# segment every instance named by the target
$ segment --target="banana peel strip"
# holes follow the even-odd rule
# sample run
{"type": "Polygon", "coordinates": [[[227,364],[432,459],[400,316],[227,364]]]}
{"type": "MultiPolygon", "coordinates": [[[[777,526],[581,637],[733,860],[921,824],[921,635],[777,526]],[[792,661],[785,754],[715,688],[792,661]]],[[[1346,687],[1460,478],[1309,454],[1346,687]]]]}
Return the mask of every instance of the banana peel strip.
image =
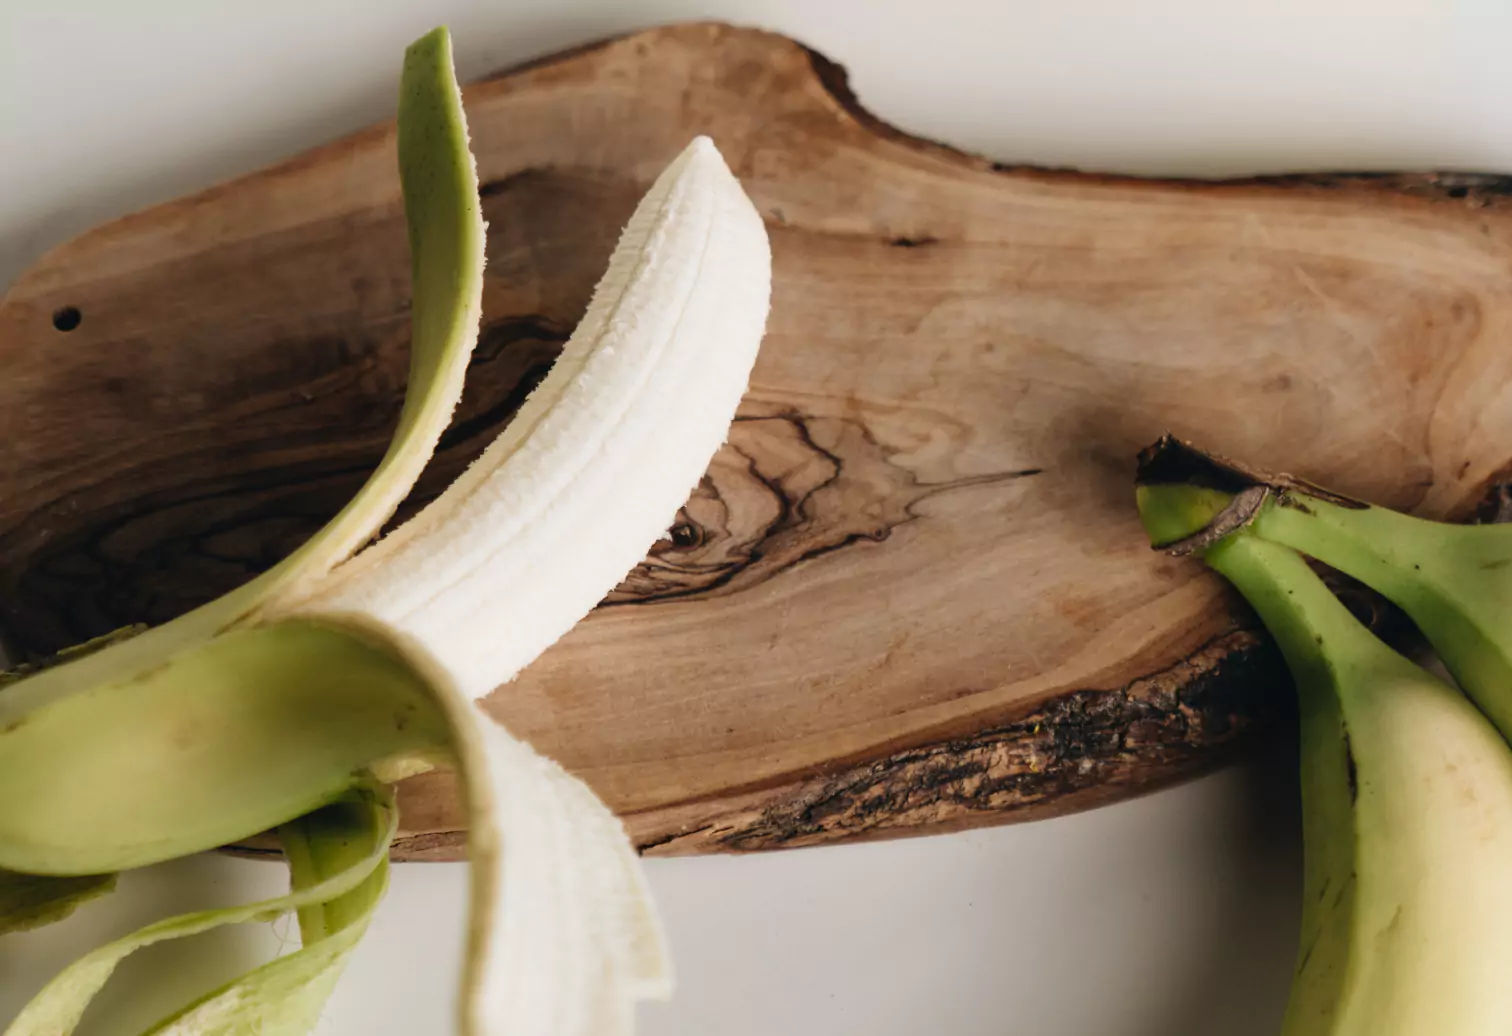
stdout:
{"type": "MultiPolygon", "coordinates": [[[[271,921],[289,912],[336,899],[354,890],[385,863],[398,816],[389,804],[382,807],[383,820],[367,849],[352,865],[326,879],[281,897],[239,906],[194,912],[157,922],[83,956],[50,981],[6,1029],[4,1036],[66,1036],[73,1032],[90,1001],[106,983],[119,963],[133,952],[159,942],[199,934],[227,924],[271,921]]],[[[302,966],[281,963],[292,958],[280,958],[272,963],[281,966],[275,973],[282,981],[302,966]]],[[[245,1005],[236,1011],[242,1024],[252,1022],[245,1005]]]]}
{"type": "Polygon", "coordinates": [[[115,885],[115,875],[109,874],[64,877],[36,875],[0,870],[0,935],[29,930],[63,920],[82,904],[112,891],[115,885]]]}
{"type": "MultiPolygon", "coordinates": [[[[458,88],[453,74],[450,37],[443,27],[427,35],[408,48],[401,76],[398,128],[399,164],[412,261],[413,323],[409,379],[397,428],[383,459],[353,499],[329,524],[282,562],[249,583],[170,622],[123,637],[102,638],[103,645],[5,686],[0,698],[0,724],[8,724],[64,696],[105,684],[124,684],[164,667],[171,659],[250,619],[264,603],[295,592],[322,576],[377,534],[419,477],[449,421],[461,393],[481,313],[485,230],[458,88]]],[[[0,933],[62,919],[82,903],[113,888],[105,875],[86,883],[77,878],[35,876],[29,882],[7,881],[0,871],[0,888],[10,885],[12,894],[0,893],[0,933]]]]}
{"type": "MultiPolygon", "coordinates": [[[[150,1030],[147,1036],[300,1036],[313,1030],[352,952],[360,941],[387,887],[390,864],[385,855],[353,889],[333,899],[317,901],[298,910],[303,946],[298,951],[276,958],[205,997],[150,1030]]],[[[309,888],[354,869],[367,870],[371,846],[389,846],[395,833],[397,817],[391,789],[379,786],[356,791],[345,800],[286,825],[279,833],[290,862],[293,890],[309,888]]]]}

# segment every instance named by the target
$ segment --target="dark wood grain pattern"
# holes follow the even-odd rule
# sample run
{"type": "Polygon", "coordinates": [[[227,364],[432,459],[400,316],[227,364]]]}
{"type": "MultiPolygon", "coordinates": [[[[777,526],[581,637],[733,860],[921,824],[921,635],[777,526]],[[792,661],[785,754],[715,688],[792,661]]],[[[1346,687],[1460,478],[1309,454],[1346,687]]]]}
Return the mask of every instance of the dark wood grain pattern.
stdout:
{"type": "MultiPolygon", "coordinates": [[[[695,133],[711,133],[766,218],[774,249],[774,311],[753,382],[726,446],[661,543],[600,609],[488,704],[498,717],[591,782],[653,853],[746,850],[941,830],[1060,813],[1141,792],[1215,766],[1291,710],[1285,674],[1246,612],[1200,566],[1150,552],[1132,510],[1134,453],[1165,430],[1384,503],[1440,517],[1498,505],[1512,453],[1512,210],[1502,178],[1449,174],[1313,176],[1216,184],[1136,180],[999,166],[895,131],[861,109],[834,64],[781,36],[697,23],[612,40],[471,85],[466,95],[489,229],[484,328],[461,410],[405,513],[432,497],[489,441],[548,367],[582,312],[623,220],[656,173],[695,133]]],[[[56,249],[11,288],[0,314],[0,624],[12,645],[41,654],[132,621],[162,621],[264,569],[310,534],[355,490],[379,456],[397,415],[407,358],[407,264],[390,125],[379,126],[224,186],[114,222],[56,249]]],[[[463,845],[449,774],[408,781],[401,856],[446,859],[463,845]]]]}

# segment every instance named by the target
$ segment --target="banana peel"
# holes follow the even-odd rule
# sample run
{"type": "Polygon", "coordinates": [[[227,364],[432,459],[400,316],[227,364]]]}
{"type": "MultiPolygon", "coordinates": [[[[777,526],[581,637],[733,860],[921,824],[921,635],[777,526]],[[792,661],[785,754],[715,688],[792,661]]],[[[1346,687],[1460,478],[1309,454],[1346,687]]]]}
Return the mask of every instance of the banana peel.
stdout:
{"type": "Polygon", "coordinates": [[[445,758],[460,771],[471,821],[471,917],[461,995],[462,1032],[479,1036],[611,1036],[632,1031],[636,1000],[669,995],[671,978],[665,939],[625,829],[585,784],[496,724],[476,700],[514,675],[597,604],[666,529],[726,435],[760,345],[770,293],[770,252],[761,219],[709,140],[697,138],[653,185],[627,226],[585,317],[553,369],[498,440],[444,495],[396,531],[364,550],[422,470],[455,406],[481,315],[484,229],[449,35],[439,28],[409,47],[402,72],[398,146],[413,276],[411,373],[399,426],[387,454],[353,501],[318,535],[261,578],[179,619],[16,680],[0,694],[0,865],[56,877],[55,900],[96,893],[109,870],[147,864],[280,826],[296,888],[277,900],[161,922],[84,958],[43,991],[6,1033],[63,1036],[125,952],[207,927],[299,911],[304,948],[187,1007],[154,1032],[306,1032],[381,894],[393,810],[370,789],[445,758]],[[92,770],[84,756],[112,737],[163,747],[176,736],[189,747],[146,764],[106,751],[92,770]],[[327,849],[351,833],[334,818],[353,795],[366,795],[366,850],[354,856],[327,849]],[[51,761],[45,757],[74,736],[81,745],[51,761]],[[41,773],[62,782],[43,796],[41,773]],[[260,753],[283,751],[270,771],[260,753]]]}

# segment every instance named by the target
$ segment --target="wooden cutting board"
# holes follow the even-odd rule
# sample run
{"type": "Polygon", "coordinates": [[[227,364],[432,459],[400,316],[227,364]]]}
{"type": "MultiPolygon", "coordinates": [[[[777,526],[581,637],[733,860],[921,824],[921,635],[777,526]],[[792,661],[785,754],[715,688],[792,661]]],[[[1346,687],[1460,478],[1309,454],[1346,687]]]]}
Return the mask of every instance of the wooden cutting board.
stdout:
{"type": "MultiPolygon", "coordinates": [[[[622,222],[656,173],[695,133],[711,133],[766,218],[774,249],[774,307],[762,355],[729,442],[662,544],[588,620],[488,704],[498,718],[585,777],[625,818],[642,848],[660,853],[744,850],[932,831],[1048,815],[1122,798],[1210,768],[1289,709],[1289,682],[1251,619],[1201,566],[1150,552],[1131,505],[1133,454],[1163,431],[1424,515],[1466,515],[1506,475],[1512,454],[1512,214],[1507,180],[1468,176],[1326,176],[1216,184],[1147,181],[1003,167],[901,134],[861,110],[835,64],[783,37],[708,23],[663,28],[574,51],[470,86],[466,95],[489,227],[485,323],[461,412],[409,508],[433,496],[485,445],[547,368],[584,308],[622,222]]],[[[132,621],[162,621],[266,568],[336,512],[378,458],[397,414],[406,366],[407,266],[391,125],[380,125],[251,176],[108,224],[53,251],[14,286],[0,307],[0,593],[6,636],[27,651],[45,652],[132,621]]],[[[445,859],[463,845],[449,775],[406,785],[404,855],[445,859]]]]}

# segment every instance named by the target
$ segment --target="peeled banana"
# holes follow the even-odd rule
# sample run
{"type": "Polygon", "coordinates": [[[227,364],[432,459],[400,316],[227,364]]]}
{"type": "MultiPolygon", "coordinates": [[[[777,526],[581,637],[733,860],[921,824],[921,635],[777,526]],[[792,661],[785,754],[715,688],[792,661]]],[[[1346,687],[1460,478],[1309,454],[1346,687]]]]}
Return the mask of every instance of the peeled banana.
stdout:
{"type": "Polygon", "coordinates": [[[381,785],[447,759],[462,772],[470,818],[473,916],[462,983],[462,1032],[476,1036],[610,1036],[631,1031],[636,1000],[669,993],[671,978],[662,932],[625,830],[588,787],[489,719],[475,700],[511,678],[598,604],[662,535],[726,436],[762,339],[770,291],[770,251],[761,219],[709,139],[696,138],[653,184],[625,229],[585,316],[552,370],[497,441],[438,499],[389,536],[362,550],[415,482],[455,407],[481,315],[484,226],[448,33],[440,28],[410,46],[402,75],[397,144],[413,266],[411,370],[404,407],[388,454],[349,506],[287,561],[237,591],[167,624],[16,680],[0,692],[0,868],[57,878],[53,891],[20,881],[33,922],[66,913],[67,900],[101,892],[107,872],[184,855],[278,826],[294,871],[294,892],[274,902],[168,920],[92,954],[58,977],[6,1030],[7,1036],[64,1036],[122,956],[154,940],[298,909],[305,948],[205,997],[153,1031],[306,1033],[381,893],[394,810],[381,785]]]}

